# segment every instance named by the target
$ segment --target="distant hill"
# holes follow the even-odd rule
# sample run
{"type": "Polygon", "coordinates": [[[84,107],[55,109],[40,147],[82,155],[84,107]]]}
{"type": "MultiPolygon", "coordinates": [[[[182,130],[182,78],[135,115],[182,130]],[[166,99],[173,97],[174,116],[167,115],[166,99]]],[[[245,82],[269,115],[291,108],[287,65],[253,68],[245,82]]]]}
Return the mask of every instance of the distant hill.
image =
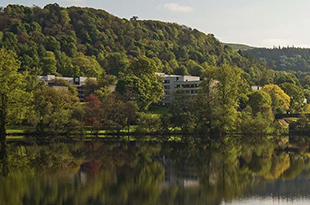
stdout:
{"type": "Polygon", "coordinates": [[[195,29],[173,23],[148,20],[139,20],[135,17],[129,19],[122,19],[98,9],[74,7],[64,8],[56,4],[50,4],[42,8],[36,6],[32,7],[17,5],[9,5],[0,11],[0,47],[12,50],[16,52],[21,62],[21,70],[28,70],[36,73],[61,75],[66,76],[99,76],[103,73],[116,75],[127,67],[129,61],[140,56],[145,56],[153,60],[156,64],[158,71],[167,73],[199,75],[211,66],[220,66],[224,64],[234,65],[239,67],[249,74],[248,79],[259,84],[264,84],[264,74],[267,69],[265,65],[254,58],[242,55],[234,50],[240,49],[245,50],[252,47],[243,45],[231,44],[233,48],[223,46],[219,40],[212,34],[207,35],[195,29]]]}
{"type": "Polygon", "coordinates": [[[246,54],[250,54],[259,59],[267,63],[268,67],[269,67],[275,70],[282,71],[294,71],[299,72],[297,71],[306,72],[310,72],[310,49],[308,48],[283,47],[281,48],[257,48],[245,51],[246,54]]]}
{"type": "Polygon", "coordinates": [[[242,50],[240,51],[245,51],[257,48],[255,47],[242,44],[228,43],[222,43],[223,46],[227,45],[231,47],[236,51],[242,50]]]}

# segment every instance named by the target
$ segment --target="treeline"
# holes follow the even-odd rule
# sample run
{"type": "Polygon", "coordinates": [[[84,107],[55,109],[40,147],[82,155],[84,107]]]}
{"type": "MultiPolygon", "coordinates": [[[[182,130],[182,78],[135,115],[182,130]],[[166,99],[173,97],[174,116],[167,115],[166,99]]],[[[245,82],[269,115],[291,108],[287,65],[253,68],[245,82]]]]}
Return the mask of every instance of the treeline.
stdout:
{"type": "Polygon", "coordinates": [[[45,82],[40,81],[38,76],[29,74],[28,72],[18,72],[20,65],[16,55],[11,51],[0,49],[0,135],[3,140],[6,136],[6,125],[21,125],[25,126],[26,132],[36,134],[68,134],[77,133],[84,134],[84,128],[89,125],[92,130],[103,129],[109,129],[120,132],[121,129],[137,123],[137,112],[146,112],[151,104],[159,102],[163,94],[163,88],[161,84],[161,79],[155,74],[156,68],[155,62],[145,57],[141,57],[131,61],[129,66],[126,72],[122,72],[117,83],[116,92],[111,93],[108,85],[115,84],[117,80],[111,75],[104,75],[96,80],[88,79],[83,89],[85,90],[86,104],[79,102],[76,88],[65,80],[57,79],[53,83],[59,86],[68,86],[67,90],[53,88],[46,85],[45,82]]]}
{"type": "MultiPolygon", "coordinates": [[[[84,87],[86,94],[86,103],[79,103],[74,87],[68,85],[68,90],[56,90],[55,88],[46,86],[44,82],[39,82],[38,77],[25,72],[18,72],[20,62],[16,59],[16,55],[11,51],[0,49],[0,105],[0,132],[2,139],[6,138],[6,125],[13,125],[23,126],[26,132],[39,135],[82,134],[87,134],[86,129],[90,130],[92,134],[96,135],[103,130],[107,132],[118,134],[122,132],[140,134],[166,134],[181,133],[185,134],[192,133],[204,135],[208,133],[219,135],[230,133],[264,134],[271,133],[279,133],[283,131],[280,125],[274,118],[274,113],[284,113],[288,112],[295,113],[309,112],[309,106],[305,100],[305,94],[303,89],[292,83],[285,82],[279,85],[267,84],[259,91],[252,91],[245,72],[240,68],[226,64],[220,67],[211,67],[202,74],[204,80],[199,86],[198,95],[188,95],[181,89],[172,96],[172,101],[167,109],[160,114],[152,114],[149,110],[150,106],[160,102],[163,92],[162,79],[155,74],[156,66],[154,61],[146,57],[140,57],[131,61],[127,71],[120,73],[115,92],[111,92],[107,86],[116,79],[108,75],[103,75],[97,81],[89,79],[84,87]]],[[[58,80],[55,84],[60,85],[66,85],[65,81],[58,80]]]]}
{"type": "Polygon", "coordinates": [[[297,71],[306,72],[310,72],[310,49],[304,48],[286,47],[282,47],[276,48],[276,47],[271,49],[267,48],[259,48],[251,49],[244,52],[254,55],[257,58],[267,63],[268,67],[278,71],[292,71],[299,72],[297,71]]]}
{"type": "Polygon", "coordinates": [[[310,49],[304,48],[286,47],[282,47],[276,48],[276,47],[271,49],[265,48],[256,48],[241,52],[245,55],[251,55],[255,57],[261,61],[261,62],[266,64],[270,68],[275,71],[267,71],[272,74],[268,76],[274,76],[274,84],[280,84],[284,82],[288,82],[293,83],[298,86],[306,90],[304,90],[309,103],[310,99],[307,96],[309,95],[310,81],[310,49]]]}
{"type": "Polygon", "coordinates": [[[222,133],[235,132],[271,132],[274,127],[273,113],[296,112],[309,112],[305,97],[310,103],[310,76],[305,76],[299,81],[297,73],[269,70],[265,64],[250,55],[234,51],[230,46],[223,46],[212,34],[206,35],[196,30],[180,25],[155,21],[141,21],[134,18],[128,20],[115,17],[102,10],[75,7],[63,8],[56,4],[50,4],[43,8],[11,5],[1,9],[0,16],[0,75],[0,107],[0,136],[5,136],[6,125],[24,125],[36,133],[71,133],[89,126],[96,132],[103,128],[119,131],[125,128],[129,130],[131,125],[137,126],[136,131],[147,133],[155,131],[164,133],[176,131],[201,133],[210,132],[222,133]],[[174,102],[166,115],[149,116],[147,112],[151,104],[160,102],[163,92],[163,87],[155,72],[198,75],[205,79],[196,98],[188,99],[182,96],[174,102]],[[98,77],[98,82],[89,81],[86,86],[88,101],[84,104],[78,103],[75,93],[76,91],[64,82],[56,82],[69,87],[69,92],[65,93],[44,86],[36,79],[39,74],[52,74],[66,76],[81,76],[98,77]],[[263,91],[251,92],[250,85],[264,85],[263,91]],[[116,84],[116,93],[110,93],[106,87],[110,84],[116,84]]]}
{"type": "Polygon", "coordinates": [[[249,74],[248,78],[252,84],[261,84],[272,83],[266,75],[268,71],[265,65],[253,58],[243,56],[228,46],[224,46],[211,34],[207,35],[195,29],[173,23],[167,23],[156,21],[143,21],[133,18],[129,20],[116,17],[102,10],[75,7],[63,8],[56,4],[48,4],[44,8],[10,5],[0,10],[0,47],[15,51],[21,62],[21,71],[27,71],[37,74],[53,74],[65,76],[87,76],[96,77],[104,73],[118,76],[120,72],[127,69],[130,60],[138,57],[145,56],[155,61],[159,72],[178,74],[188,74],[200,76],[204,71],[213,66],[220,66],[224,64],[240,67],[249,74]]]}

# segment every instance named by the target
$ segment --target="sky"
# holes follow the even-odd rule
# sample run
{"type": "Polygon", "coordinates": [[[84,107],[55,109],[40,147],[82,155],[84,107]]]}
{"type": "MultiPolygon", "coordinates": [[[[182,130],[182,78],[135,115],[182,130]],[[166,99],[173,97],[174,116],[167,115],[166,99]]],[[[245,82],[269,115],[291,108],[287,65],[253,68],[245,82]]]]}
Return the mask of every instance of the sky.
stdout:
{"type": "MultiPolygon", "coordinates": [[[[167,22],[173,22],[195,28],[205,33],[213,33],[221,42],[230,43],[237,43],[260,47],[286,46],[305,47],[310,47],[310,11],[310,0],[59,0],[55,3],[65,7],[74,5],[76,6],[91,7],[105,10],[110,13],[119,17],[128,19],[133,16],[137,16],[142,20],[146,19],[151,20],[159,20],[167,22]]],[[[0,0],[0,6],[4,7],[9,4],[18,4],[30,6],[35,5],[42,7],[49,3],[54,3],[56,1],[44,0],[0,0]]]]}

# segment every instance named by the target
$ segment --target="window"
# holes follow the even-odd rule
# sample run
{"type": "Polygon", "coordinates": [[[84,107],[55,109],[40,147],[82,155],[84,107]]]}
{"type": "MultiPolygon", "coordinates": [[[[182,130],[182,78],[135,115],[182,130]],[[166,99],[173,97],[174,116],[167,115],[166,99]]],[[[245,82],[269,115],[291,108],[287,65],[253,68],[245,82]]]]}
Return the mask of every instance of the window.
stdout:
{"type": "Polygon", "coordinates": [[[170,89],[170,85],[166,85],[165,84],[164,89],[170,89]]]}
{"type": "Polygon", "coordinates": [[[165,85],[166,84],[170,84],[170,80],[164,80],[165,85]]]}

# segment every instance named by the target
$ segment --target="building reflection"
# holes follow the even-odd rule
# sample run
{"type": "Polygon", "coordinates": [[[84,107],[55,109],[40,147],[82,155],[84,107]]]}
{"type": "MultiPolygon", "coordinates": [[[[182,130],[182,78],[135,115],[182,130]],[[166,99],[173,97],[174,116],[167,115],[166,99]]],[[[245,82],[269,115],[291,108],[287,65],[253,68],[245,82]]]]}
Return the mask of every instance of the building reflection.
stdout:
{"type": "Polygon", "coordinates": [[[161,161],[165,169],[165,175],[163,181],[166,186],[177,186],[185,188],[190,188],[199,187],[199,181],[198,172],[196,168],[192,166],[188,166],[184,164],[176,166],[174,162],[165,156],[161,161]]]}

